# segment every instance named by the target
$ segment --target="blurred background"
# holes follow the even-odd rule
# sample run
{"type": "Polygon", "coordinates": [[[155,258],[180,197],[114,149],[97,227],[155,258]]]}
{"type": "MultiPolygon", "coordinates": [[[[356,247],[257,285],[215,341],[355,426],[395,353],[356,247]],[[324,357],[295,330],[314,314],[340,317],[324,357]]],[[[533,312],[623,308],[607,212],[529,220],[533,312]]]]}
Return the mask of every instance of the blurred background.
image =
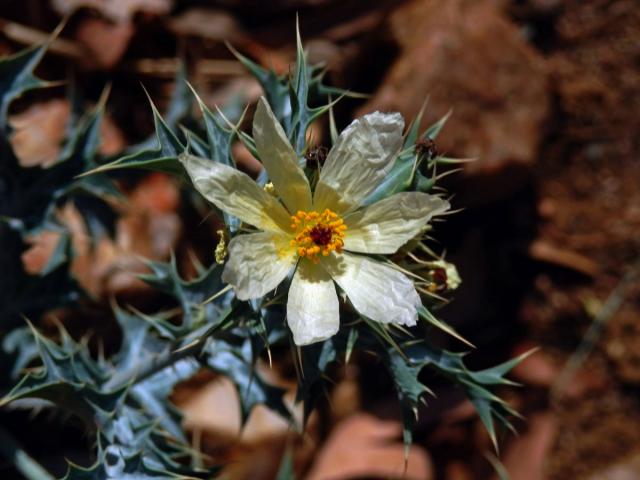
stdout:
{"type": "MultiPolygon", "coordinates": [[[[287,73],[294,58],[296,13],[310,62],[324,64],[328,84],[369,96],[342,100],[335,109],[339,129],[353,118],[373,110],[399,111],[410,121],[428,97],[425,125],[454,110],[436,146],[451,156],[478,159],[444,181],[459,212],[436,227],[437,244],[458,267],[464,282],[440,314],[478,347],[468,358],[479,369],[536,347],[540,350],[515,369],[512,378],[523,386],[500,391],[525,418],[516,422],[520,435],[504,434],[500,458],[513,480],[640,479],[640,165],[640,11],[636,0],[416,0],[398,1],[330,0],[3,0],[0,10],[0,55],[44,41],[65,16],[68,22],[36,72],[47,80],[66,80],[64,84],[26,96],[12,106],[13,144],[23,165],[47,164],[57,158],[71,108],[67,93],[71,84],[88,106],[96,102],[107,84],[111,85],[101,151],[108,156],[153,134],[152,113],[142,85],[162,112],[168,107],[182,64],[196,90],[209,106],[252,103],[261,89],[229,51],[225,42],[263,66],[287,73]]],[[[241,433],[236,393],[228,380],[208,372],[178,387],[174,394],[196,446],[226,466],[229,479],[274,479],[284,455],[290,455],[300,479],[394,478],[403,476],[403,448],[397,395],[374,361],[365,356],[332,373],[333,382],[303,437],[296,435],[282,419],[258,407],[241,433]]],[[[128,199],[113,240],[104,239],[92,254],[83,235],[77,235],[73,271],[96,301],[91,311],[63,320],[74,335],[90,332],[108,342],[117,332],[109,313],[109,298],[143,308],[163,301],[134,275],[144,271],[140,257],[166,260],[174,250],[187,275],[194,252],[205,265],[212,262],[216,229],[182,204],[179,185],[170,176],[135,172],[118,179],[128,199]]],[[[470,403],[439,377],[423,379],[438,394],[421,411],[405,478],[458,480],[498,478],[486,455],[493,448],[470,403]]],[[[64,473],[64,457],[83,463],[88,440],[74,423],[41,414],[29,421],[33,429],[17,433],[29,452],[54,471],[64,473]]],[[[22,257],[31,272],[43,267],[56,240],[43,233],[22,257]]],[[[287,352],[264,375],[293,392],[296,377],[287,352]]],[[[245,171],[258,173],[257,162],[238,144],[233,151],[245,171]]],[[[326,138],[327,126],[319,122],[314,137],[326,138]]],[[[80,221],[71,209],[63,214],[71,225],[80,221]]]]}

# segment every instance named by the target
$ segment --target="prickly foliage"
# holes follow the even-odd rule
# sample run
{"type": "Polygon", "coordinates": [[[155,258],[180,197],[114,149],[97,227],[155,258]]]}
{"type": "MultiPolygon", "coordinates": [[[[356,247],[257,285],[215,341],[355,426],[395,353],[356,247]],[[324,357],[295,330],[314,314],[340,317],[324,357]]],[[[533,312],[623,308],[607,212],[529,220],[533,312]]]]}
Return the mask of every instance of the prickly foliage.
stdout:
{"type": "MultiPolygon", "coordinates": [[[[204,368],[228,377],[238,390],[243,422],[256,405],[264,404],[298,427],[283,400],[283,390],[268,383],[259,372],[258,361],[270,356],[271,347],[291,345],[299,375],[297,401],[304,403],[303,426],[316,401],[324,395],[326,376],[334,364],[348,362],[358,350],[376,353],[395,386],[404,423],[404,442],[409,446],[420,405],[431,392],[421,379],[425,368],[442,375],[463,389],[475,406],[495,444],[497,426],[510,428],[509,417],[516,413],[490,389],[511,383],[503,377],[521,358],[481,371],[468,370],[463,360],[465,354],[449,352],[421,339],[434,327],[464,341],[450,326],[436,317],[433,308],[444,300],[429,289],[420,315],[424,322],[415,337],[406,331],[379,324],[345,311],[343,317],[344,328],[333,338],[311,346],[295,348],[285,322],[286,295],[277,290],[251,302],[239,301],[221,280],[221,266],[199,267],[196,279],[186,280],[180,275],[175,259],[168,262],[148,262],[149,272],[141,278],[154,289],[170,297],[177,308],[145,314],[115,305],[113,311],[123,337],[119,351],[108,358],[93,355],[85,340],[75,341],[61,327],[58,342],[47,338],[36,327],[6,336],[3,346],[15,354],[15,369],[35,364],[4,398],[0,405],[64,408],[83,419],[95,439],[95,464],[87,466],[70,465],[66,479],[211,478],[216,468],[205,468],[199,454],[189,447],[179,412],[168,398],[176,385],[204,368]]],[[[96,213],[95,204],[114,192],[104,173],[127,168],[159,170],[187,179],[178,157],[186,152],[234,167],[231,144],[238,139],[257,157],[252,137],[240,129],[241,115],[235,106],[214,113],[180,78],[166,120],[151,103],[156,135],[111,163],[102,163],[97,154],[102,103],[75,126],[60,161],[49,168],[22,169],[11,149],[6,114],[10,101],[28,89],[43,86],[31,73],[43,50],[32,50],[0,62],[0,71],[7,72],[7,82],[0,82],[0,222],[2,250],[15,253],[2,258],[2,268],[12,273],[11,279],[0,291],[14,300],[28,294],[29,302],[11,304],[10,311],[0,311],[2,321],[35,315],[48,308],[78,299],[78,292],[65,264],[72,252],[66,235],[41,278],[25,274],[18,259],[28,233],[48,228],[64,229],[55,218],[56,207],[72,201],[85,217],[89,233],[97,236],[103,215],[96,213]],[[35,304],[31,291],[48,292],[49,281],[52,295],[35,304]],[[199,121],[191,116],[192,103],[200,107],[199,121]],[[90,198],[96,198],[83,204],[78,198],[90,198]]],[[[234,51],[241,63],[258,79],[270,104],[299,157],[301,165],[306,166],[307,132],[313,121],[331,109],[329,96],[344,93],[324,86],[319,69],[308,65],[298,34],[296,64],[290,75],[278,75],[234,51]]],[[[387,179],[366,199],[368,204],[402,191],[430,191],[439,179],[437,168],[457,161],[416,148],[416,143],[432,141],[443,127],[446,117],[420,134],[421,114],[407,131],[404,147],[387,179]]],[[[398,254],[400,267],[431,251],[416,241],[398,254]]],[[[225,230],[233,235],[241,226],[237,218],[220,214],[225,230]]],[[[426,259],[410,266],[421,279],[426,259]]],[[[257,181],[267,183],[265,172],[257,181]]]]}
{"type": "Polygon", "coordinates": [[[73,118],[59,159],[49,166],[23,167],[11,145],[11,129],[8,114],[12,101],[30,90],[47,86],[47,82],[37,79],[33,71],[44,52],[45,46],[24,51],[0,61],[0,205],[0,270],[4,273],[0,278],[0,329],[10,328],[21,322],[20,315],[36,315],[46,309],[76,301],[80,293],[65,266],[70,256],[70,245],[68,232],[58,219],[58,208],[72,203],[80,214],[93,238],[102,233],[113,232],[115,215],[106,200],[117,193],[110,181],[102,175],[77,179],[77,176],[96,167],[104,102],[100,102],[92,111],[78,119],[73,118]],[[60,239],[53,255],[39,276],[29,275],[24,269],[20,256],[28,247],[27,238],[45,230],[59,232],[60,239]]]}

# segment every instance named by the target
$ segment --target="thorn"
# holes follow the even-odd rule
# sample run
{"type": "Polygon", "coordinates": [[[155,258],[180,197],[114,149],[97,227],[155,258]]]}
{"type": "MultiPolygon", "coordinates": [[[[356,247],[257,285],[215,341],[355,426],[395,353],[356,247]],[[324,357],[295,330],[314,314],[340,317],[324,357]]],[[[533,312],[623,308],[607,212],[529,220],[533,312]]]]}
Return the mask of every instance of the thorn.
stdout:
{"type": "Polygon", "coordinates": [[[108,82],[107,82],[102,91],[95,108],[96,111],[102,110],[106,105],[109,96],[111,91],[112,86],[112,82],[110,81],[108,82]]]}
{"type": "Polygon", "coordinates": [[[234,288],[230,285],[228,285],[222,289],[203,302],[202,301],[202,305],[206,305],[227,292],[232,288],[234,288]]]}

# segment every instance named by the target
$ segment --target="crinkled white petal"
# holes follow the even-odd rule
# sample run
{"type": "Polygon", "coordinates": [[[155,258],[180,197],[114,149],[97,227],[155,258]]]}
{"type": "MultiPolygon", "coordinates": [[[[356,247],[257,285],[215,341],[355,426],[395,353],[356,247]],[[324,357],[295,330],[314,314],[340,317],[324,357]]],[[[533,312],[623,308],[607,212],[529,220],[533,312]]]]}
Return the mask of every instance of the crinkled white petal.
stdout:
{"type": "Polygon", "coordinates": [[[180,159],[196,188],[202,195],[219,208],[229,214],[237,217],[243,221],[264,230],[275,232],[290,231],[290,216],[284,207],[272,196],[267,193],[246,174],[226,165],[220,163],[190,155],[182,155],[180,159]]]}
{"type": "Polygon", "coordinates": [[[223,281],[233,286],[239,300],[246,300],[260,297],[274,289],[284,280],[295,264],[295,256],[293,250],[284,248],[288,243],[287,237],[268,232],[238,235],[231,240],[228,247],[228,260],[225,265],[222,277],[223,281]]]}
{"type": "Polygon", "coordinates": [[[288,293],[287,314],[287,322],[293,334],[294,341],[298,346],[306,345],[324,340],[336,334],[339,328],[339,305],[334,283],[329,274],[322,267],[304,259],[299,262],[288,293]]]}
{"type": "Polygon", "coordinates": [[[344,218],[345,223],[348,227],[345,233],[344,248],[350,251],[374,254],[393,254],[403,245],[418,234],[434,215],[442,214],[450,207],[449,203],[439,197],[420,192],[405,192],[393,195],[349,215],[344,218]]]}
{"type": "Polygon", "coordinates": [[[276,118],[264,97],[261,97],[258,102],[253,124],[253,134],[257,150],[261,160],[267,171],[269,177],[275,188],[276,192],[290,212],[294,213],[300,210],[311,210],[311,192],[309,183],[302,169],[299,165],[297,156],[286,136],[285,132],[276,118]]]}
{"type": "Polygon", "coordinates": [[[341,134],[331,150],[321,171],[320,178],[314,194],[314,209],[321,211],[328,207],[338,213],[344,213],[360,205],[364,200],[386,176],[392,168],[403,141],[402,134],[404,123],[402,116],[398,113],[389,114],[378,112],[374,112],[352,122],[341,134]]]}
{"type": "Polygon", "coordinates": [[[420,298],[411,280],[405,275],[393,268],[364,256],[343,253],[322,259],[321,264],[344,291],[357,311],[372,320],[384,323],[392,323],[409,326],[415,325],[417,321],[417,310],[421,303],[420,298]]]}

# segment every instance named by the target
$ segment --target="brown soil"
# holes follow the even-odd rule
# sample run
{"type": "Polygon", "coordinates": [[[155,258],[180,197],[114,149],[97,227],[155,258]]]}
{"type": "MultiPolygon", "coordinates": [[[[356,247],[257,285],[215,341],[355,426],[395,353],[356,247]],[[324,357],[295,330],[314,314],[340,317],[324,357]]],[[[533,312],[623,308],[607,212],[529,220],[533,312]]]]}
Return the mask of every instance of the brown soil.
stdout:
{"type": "MultiPolygon", "coordinates": [[[[539,194],[539,239],[558,248],[560,253],[547,259],[560,269],[546,269],[537,276],[523,306],[523,318],[533,340],[564,358],[575,349],[600,302],[605,301],[625,273],[636,264],[640,253],[640,145],[637,134],[640,123],[640,72],[640,15],[633,1],[570,1],[564,3],[554,22],[557,36],[551,46],[549,62],[558,115],[541,155],[541,166],[536,172],[539,194]],[[573,257],[567,262],[566,252],[577,254],[598,266],[590,277],[580,272],[573,257]]],[[[548,479],[585,479],[602,468],[640,450],[640,408],[636,388],[640,380],[640,278],[636,277],[624,294],[625,300],[620,310],[607,320],[604,334],[598,339],[592,359],[604,367],[615,385],[605,394],[589,394],[558,405],[555,409],[558,423],[557,434],[548,458],[548,479]]]]}

